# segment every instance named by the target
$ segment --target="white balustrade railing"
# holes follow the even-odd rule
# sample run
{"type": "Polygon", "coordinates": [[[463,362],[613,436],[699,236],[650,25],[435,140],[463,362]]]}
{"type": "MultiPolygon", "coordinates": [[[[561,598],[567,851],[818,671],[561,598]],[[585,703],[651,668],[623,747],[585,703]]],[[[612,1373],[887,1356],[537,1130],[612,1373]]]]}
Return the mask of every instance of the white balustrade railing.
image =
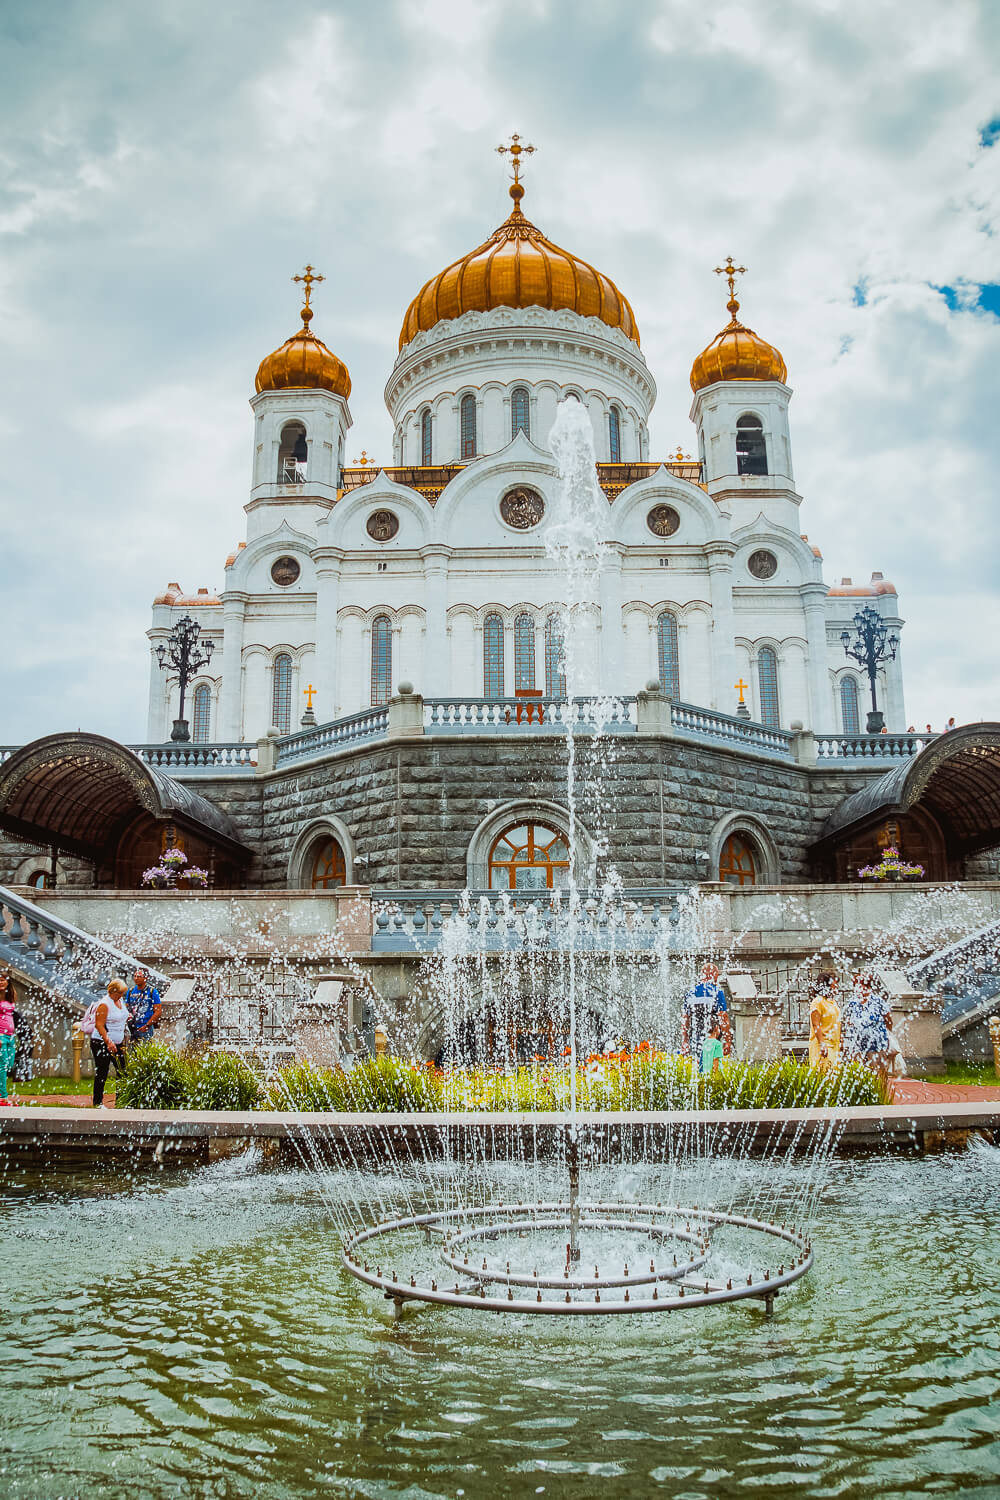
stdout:
{"type": "Polygon", "coordinates": [[[599,895],[579,894],[576,906],[571,906],[568,892],[558,890],[534,892],[381,891],[373,901],[372,952],[417,952],[433,950],[440,944],[446,925],[457,918],[469,932],[471,952],[533,948],[585,951],[648,951],[670,941],[679,919],[679,904],[684,892],[676,888],[624,890],[608,900],[599,895]]]}
{"type": "Polygon", "coordinates": [[[325,751],[372,741],[384,737],[388,729],[388,708],[380,705],[317,727],[282,737],[278,742],[278,766],[307,757],[312,757],[325,751]]]}
{"type": "Polygon", "coordinates": [[[203,770],[215,772],[252,769],[257,763],[257,744],[238,742],[220,743],[170,742],[162,744],[135,745],[130,747],[139,758],[151,766],[166,770],[203,770]]]}
{"type": "Polygon", "coordinates": [[[871,761],[880,762],[904,760],[914,757],[928,744],[939,737],[935,734],[920,733],[870,735],[816,735],[816,753],[818,761],[871,761]]]}
{"type": "Polygon", "coordinates": [[[424,699],[424,733],[446,733],[565,732],[567,726],[583,730],[600,730],[613,733],[634,733],[636,728],[636,701],[634,697],[580,698],[568,699],[520,697],[490,699],[470,697],[424,699]]]}
{"type": "Polygon", "coordinates": [[[681,735],[701,739],[707,739],[737,747],[752,749],[783,760],[794,760],[794,736],[792,732],[768,727],[756,722],[675,701],[671,703],[671,716],[674,729],[681,735]]]}

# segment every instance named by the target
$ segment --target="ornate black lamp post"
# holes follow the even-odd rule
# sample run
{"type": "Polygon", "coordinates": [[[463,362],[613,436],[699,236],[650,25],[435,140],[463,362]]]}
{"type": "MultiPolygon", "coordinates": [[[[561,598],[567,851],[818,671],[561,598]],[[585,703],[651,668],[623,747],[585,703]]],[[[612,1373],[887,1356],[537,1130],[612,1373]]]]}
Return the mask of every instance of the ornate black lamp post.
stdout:
{"type": "Polygon", "coordinates": [[[178,718],[174,721],[171,737],[171,741],[187,741],[191,738],[184,714],[186,689],[196,674],[210,662],[214,648],[214,641],[199,642],[201,627],[190,616],[184,615],[175,625],[166,642],[157,645],[156,652],[161,668],[165,670],[177,670],[180,688],[178,718]]]}
{"type": "Polygon", "coordinates": [[[871,606],[866,606],[854,615],[854,640],[849,630],[844,630],[840,637],[846,655],[859,663],[866,671],[870,682],[872,707],[867,716],[866,731],[870,734],[881,733],[885,718],[877,706],[876,681],[879,664],[895,659],[899,640],[895,634],[889,635],[888,628],[881,615],[871,606]]]}

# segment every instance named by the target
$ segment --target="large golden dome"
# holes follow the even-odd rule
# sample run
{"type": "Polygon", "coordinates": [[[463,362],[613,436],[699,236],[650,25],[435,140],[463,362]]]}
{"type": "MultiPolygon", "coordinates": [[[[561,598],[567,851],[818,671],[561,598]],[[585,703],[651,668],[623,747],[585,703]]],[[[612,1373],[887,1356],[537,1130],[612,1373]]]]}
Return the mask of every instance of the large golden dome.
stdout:
{"type": "Polygon", "coordinates": [[[631,304],[608,277],[578,257],[552,243],[524,215],[519,205],[525,188],[516,180],[509,192],[515,203],[509,218],[482,244],[430,279],[412,301],[404,319],[399,339],[400,350],[419,332],[431,329],[440,321],[457,318],[467,311],[484,311],[500,306],[517,308],[539,306],[554,310],[567,309],[583,316],[598,318],[610,327],[620,330],[638,345],[640,340],[631,304]]]}
{"type": "Polygon", "coordinates": [[[691,369],[690,384],[695,392],[719,381],[786,381],[787,368],[780,351],[738,321],[739,303],[732,294],[726,308],[731,314],[730,322],[695,360],[691,369]]]}
{"type": "Polygon", "coordinates": [[[351,390],[351,379],[346,365],[321,341],[308,328],[314,314],[310,302],[313,285],[326,279],[321,275],[314,274],[312,266],[307,264],[304,275],[297,275],[291,279],[305,284],[304,305],[301,310],[302,328],[262,361],[256,374],[255,387],[257,392],[291,389],[325,389],[347,400],[351,390]]]}

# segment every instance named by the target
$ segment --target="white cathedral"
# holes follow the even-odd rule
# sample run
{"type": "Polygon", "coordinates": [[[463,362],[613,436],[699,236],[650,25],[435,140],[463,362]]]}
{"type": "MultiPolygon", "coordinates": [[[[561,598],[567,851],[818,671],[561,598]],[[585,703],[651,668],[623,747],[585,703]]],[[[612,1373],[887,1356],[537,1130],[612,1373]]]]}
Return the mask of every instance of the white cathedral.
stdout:
{"type": "MultiPolygon", "coordinates": [[[[608,513],[592,642],[595,691],[633,694],[655,678],[673,699],[778,727],[799,723],[819,734],[857,734],[864,726],[868,685],[840,644],[858,608],[869,603],[897,636],[902,626],[895,589],[877,573],[862,587],[824,583],[819,552],[804,535],[790,452],[788,371],[780,352],[741,322],[728,262],[730,321],[694,361],[690,377],[698,457],[650,458],[647,422],[657,394],[630,303],[606,275],[547,239],[523,214],[517,137],[511,215],[487,240],[426,282],[406,311],[385,398],[394,431],[392,466],[345,462],[351,380],[346,364],[311,332],[313,271],[306,267],[302,327],[259,365],[254,396],[253,474],[245,540],[227,560],[221,596],[171,585],[153,601],[149,742],[167,740],[178,709],[178,680],[161,671],[156,651],[182,616],[192,616],[215,649],[210,662],[188,689],[187,712],[195,741],[244,742],[297,729],[308,701],[322,724],[386,702],[407,681],[426,698],[478,700],[562,692],[558,585],[543,542],[558,476],[547,444],[559,401],[573,394],[588,410],[608,513]]],[[[906,729],[899,653],[880,670],[879,705],[892,732],[906,729]]]]}

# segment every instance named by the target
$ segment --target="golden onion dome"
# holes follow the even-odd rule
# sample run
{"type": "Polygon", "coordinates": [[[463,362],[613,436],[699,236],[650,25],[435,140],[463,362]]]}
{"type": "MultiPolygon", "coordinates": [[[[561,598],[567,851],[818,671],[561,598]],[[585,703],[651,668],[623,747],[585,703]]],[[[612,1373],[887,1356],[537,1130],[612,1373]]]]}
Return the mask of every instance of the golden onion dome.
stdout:
{"type": "Polygon", "coordinates": [[[727,267],[718,267],[716,272],[727,276],[730,295],[727,308],[731,315],[729,323],[694,361],[690,376],[691,389],[696,392],[717,382],[730,381],[786,381],[787,368],[780,351],[738,320],[740,305],[735,297],[734,277],[746,269],[734,267],[730,256],[727,267]]]}
{"type": "Polygon", "coordinates": [[[516,180],[509,190],[515,206],[509,217],[484,243],[447,267],[426,283],[409,306],[399,335],[400,350],[419,332],[429,330],[441,321],[454,319],[469,311],[486,311],[499,306],[518,308],[538,306],[554,310],[568,309],[582,316],[598,318],[610,327],[619,330],[638,345],[640,341],[632,306],[611,280],[588,263],[553,243],[525,217],[519,205],[525,188],[516,180]]]}
{"type": "Polygon", "coordinates": [[[256,374],[255,387],[257,392],[291,389],[325,389],[347,400],[352,387],[350,375],[346,365],[321,341],[311,333],[309,325],[313,316],[310,300],[312,284],[325,278],[312,274],[312,266],[307,266],[305,276],[296,276],[292,280],[305,282],[305,303],[301,310],[302,328],[262,361],[256,374]]]}

